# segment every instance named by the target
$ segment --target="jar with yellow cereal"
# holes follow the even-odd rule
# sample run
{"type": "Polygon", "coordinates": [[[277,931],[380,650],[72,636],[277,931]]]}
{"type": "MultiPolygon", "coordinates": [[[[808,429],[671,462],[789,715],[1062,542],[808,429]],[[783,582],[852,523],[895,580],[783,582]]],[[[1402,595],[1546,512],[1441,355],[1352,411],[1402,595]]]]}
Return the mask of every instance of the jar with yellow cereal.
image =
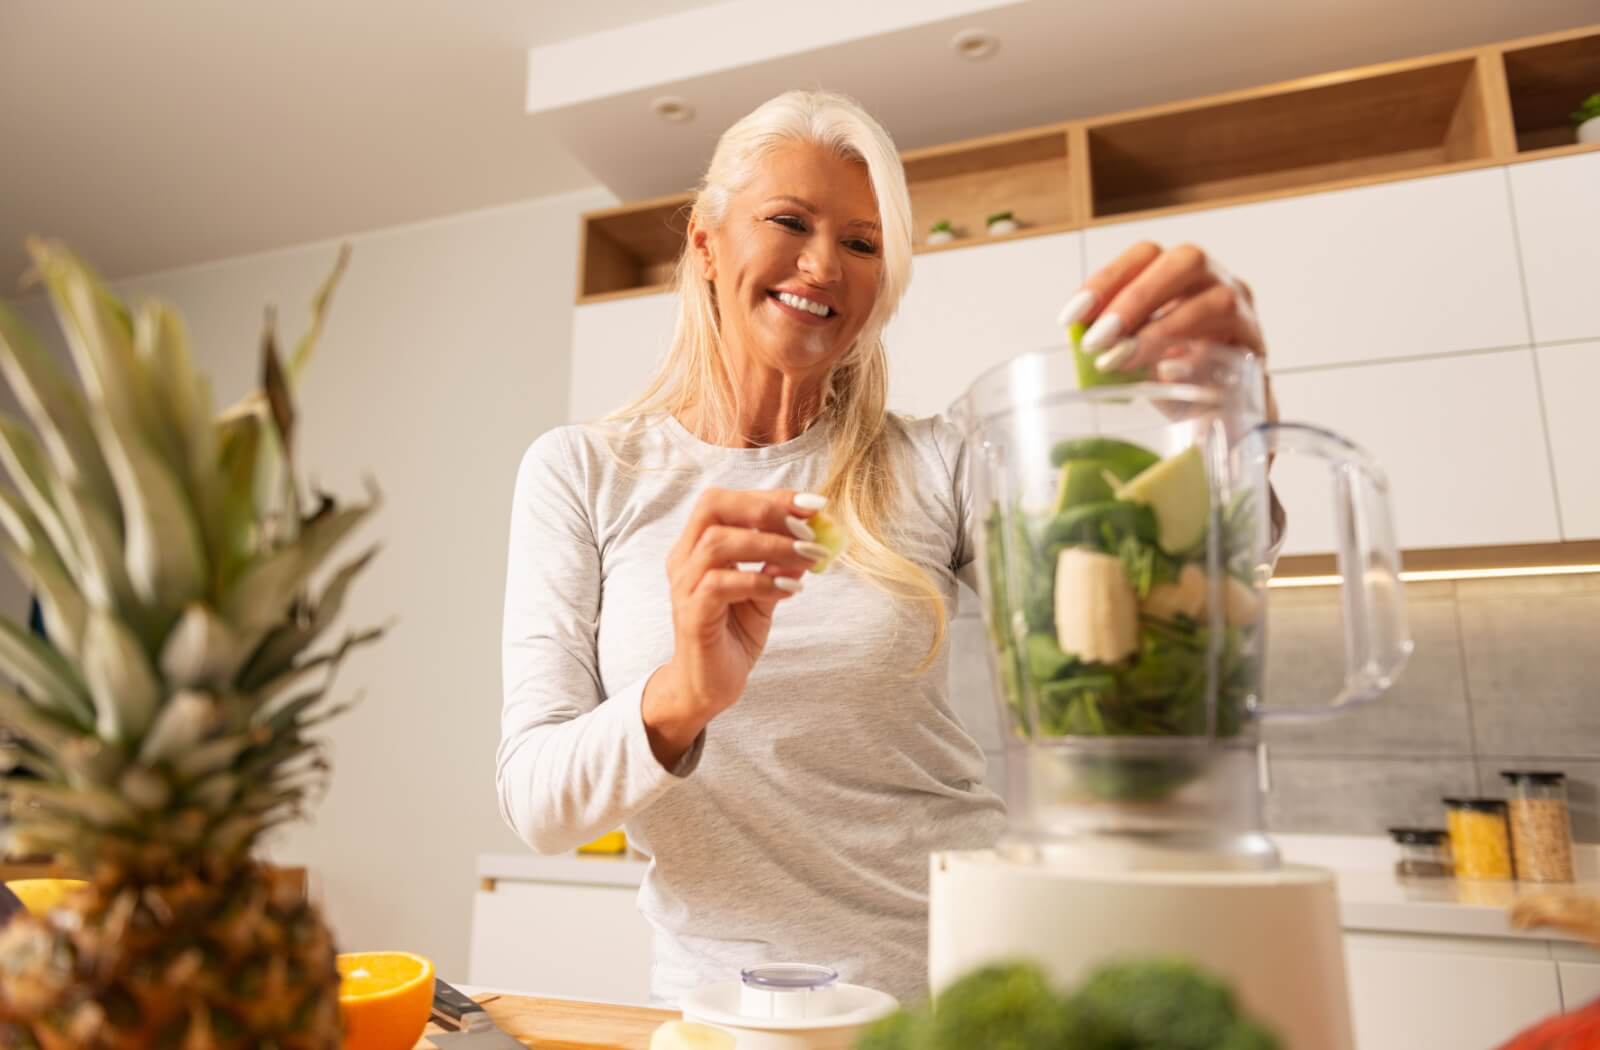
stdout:
{"type": "Polygon", "coordinates": [[[1446,798],[1448,828],[1456,876],[1463,879],[1510,880],[1514,874],[1505,800],[1481,798],[1446,798]]]}
{"type": "Polygon", "coordinates": [[[1570,818],[1564,774],[1559,772],[1505,771],[1500,774],[1509,784],[1507,811],[1517,880],[1533,882],[1571,882],[1574,878],[1570,818]]]}

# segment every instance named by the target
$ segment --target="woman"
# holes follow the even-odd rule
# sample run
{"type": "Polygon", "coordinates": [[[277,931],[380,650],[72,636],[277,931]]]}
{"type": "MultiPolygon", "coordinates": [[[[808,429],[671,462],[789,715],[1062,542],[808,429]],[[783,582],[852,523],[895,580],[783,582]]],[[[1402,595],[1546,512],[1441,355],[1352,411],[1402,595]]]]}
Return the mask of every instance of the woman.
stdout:
{"type": "MultiPolygon", "coordinates": [[[[985,756],[949,706],[945,633],[959,578],[972,582],[973,540],[960,437],[947,422],[886,414],[886,359],[881,337],[911,273],[911,215],[903,170],[888,135],[852,102],[835,94],[791,92],[766,103],[723,134],[695,201],[676,281],[681,307],[668,361],[642,397],[600,426],[558,428],[535,440],[519,468],[511,533],[503,645],[505,697],[497,779],[503,817],[538,852],[560,852],[625,823],[632,841],[654,858],[638,900],[656,935],[651,997],[660,1004],[759,961],[816,961],[908,1001],[926,993],[927,853],[992,845],[1003,828],[1003,802],[983,782],[985,756]],[[819,576],[805,572],[823,552],[806,521],[823,507],[852,539],[845,559],[819,576]]],[[[1094,320],[1088,338],[1106,369],[1154,365],[1166,379],[1185,378],[1188,360],[1152,361],[1126,333],[1204,337],[1263,350],[1245,289],[1218,272],[1197,249],[1139,245],[1098,273],[1070,299],[1061,321],[1094,320]]]]}

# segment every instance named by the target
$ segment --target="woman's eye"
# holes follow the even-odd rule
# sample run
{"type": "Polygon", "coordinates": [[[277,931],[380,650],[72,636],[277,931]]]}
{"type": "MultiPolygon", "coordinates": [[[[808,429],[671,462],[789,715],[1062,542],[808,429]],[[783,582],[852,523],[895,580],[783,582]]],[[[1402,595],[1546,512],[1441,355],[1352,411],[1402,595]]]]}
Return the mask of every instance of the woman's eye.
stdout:
{"type": "Polygon", "coordinates": [[[863,254],[874,255],[878,252],[876,245],[869,241],[859,239],[855,239],[850,241],[846,242],[848,247],[852,250],[863,254]]]}
{"type": "Polygon", "coordinates": [[[772,221],[790,229],[803,232],[805,229],[804,221],[795,216],[785,215],[773,217],[772,221]]]}

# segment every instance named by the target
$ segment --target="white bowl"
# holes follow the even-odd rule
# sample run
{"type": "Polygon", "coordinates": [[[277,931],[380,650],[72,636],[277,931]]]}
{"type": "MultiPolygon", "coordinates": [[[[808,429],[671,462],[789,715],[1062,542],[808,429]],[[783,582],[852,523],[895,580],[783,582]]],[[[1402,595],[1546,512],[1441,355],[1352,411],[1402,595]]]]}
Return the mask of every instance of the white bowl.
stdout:
{"type": "Polygon", "coordinates": [[[738,1050],[848,1050],[866,1027],[898,1008],[898,1001],[887,993],[862,986],[841,983],[833,986],[833,1013],[820,1017],[791,1018],[749,1017],[739,1011],[743,982],[735,979],[706,985],[684,996],[681,1007],[684,1020],[718,1027],[734,1036],[738,1050]]]}

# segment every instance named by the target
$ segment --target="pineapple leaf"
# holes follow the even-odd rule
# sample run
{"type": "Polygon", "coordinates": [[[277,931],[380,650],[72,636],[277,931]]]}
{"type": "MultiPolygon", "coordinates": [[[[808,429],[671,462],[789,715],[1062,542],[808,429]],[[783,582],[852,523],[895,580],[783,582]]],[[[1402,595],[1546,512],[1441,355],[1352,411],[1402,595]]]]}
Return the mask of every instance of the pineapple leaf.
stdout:
{"type": "Polygon", "coordinates": [[[137,761],[146,765],[173,761],[177,756],[188,753],[221,724],[217,702],[207,694],[184,689],[172,696],[157,716],[141,743],[137,761]]]}
{"type": "Polygon", "coordinates": [[[122,503],[126,524],[125,555],[128,577],[137,596],[153,607],[174,613],[203,591],[206,583],[205,554],[189,501],[168,464],[133,433],[123,431],[108,417],[101,417],[100,435],[122,503]]]}
{"type": "Polygon", "coordinates": [[[14,310],[0,302],[0,369],[38,432],[59,476],[70,485],[85,492],[92,503],[117,516],[120,512],[110,474],[94,434],[83,395],[50,353],[43,348],[14,310]]]}
{"type": "Polygon", "coordinates": [[[360,555],[342,566],[328,583],[305,624],[286,623],[273,630],[250,658],[240,676],[240,685],[246,689],[254,689],[277,677],[289,667],[296,656],[315,642],[338,616],[350,583],[374,558],[380,547],[373,545],[360,555]]]}
{"type": "Polygon", "coordinates": [[[187,456],[183,472],[194,486],[214,471],[216,449],[209,383],[194,367],[186,327],[180,315],[165,303],[150,301],[141,304],[135,317],[134,336],[135,353],[143,363],[158,395],[165,399],[168,415],[186,448],[187,456]]]}
{"type": "Polygon", "coordinates": [[[131,613],[138,610],[123,561],[122,540],[117,523],[110,519],[100,506],[89,500],[82,500],[58,477],[55,481],[55,504],[76,556],[79,588],[89,605],[100,608],[122,608],[131,613]]]}
{"type": "Polygon", "coordinates": [[[0,489],[0,515],[10,536],[0,543],[0,550],[39,598],[49,640],[68,658],[75,660],[80,656],[88,609],[87,603],[67,575],[54,549],[33,524],[25,506],[11,493],[0,489]]]}
{"type": "Polygon", "coordinates": [[[251,565],[243,574],[223,604],[223,614],[242,638],[254,643],[282,620],[293,600],[333,547],[378,505],[375,493],[368,503],[312,516],[298,537],[251,565]]]}
{"type": "Polygon", "coordinates": [[[0,457],[32,515],[64,561],[72,558],[74,547],[52,498],[55,489],[54,476],[33,433],[12,416],[0,413],[0,457]]]}
{"type": "Polygon", "coordinates": [[[81,730],[71,722],[43,709],[13,689],[0,686],[0,724],[30,743],[43,754],[45,759],[65,771],[64,751],[73,740],[81,739],[81,730]]]}
{"type": "Polygon", "coordinates": [[[184,688],[201,685],[222,685],[232,680],[245,656],[243,646],[231,627],[202,602],[192,602],[187,607],[164,643],[159,660],[161,670],[169,686],[184,688]]]}
{"type": "Polygon", "coordinates": [[[130,746],[140,739],[153,722],[161,697],[159,684],[142,647],[131,631],[109,612],[97,610],[90,612],[83,643],[83,668],[95,709],[97,732],[107,742],[130,746]]]}
{"type": "Polygon", "coordinates": [[[106,789],[87,785],[71,787],[32,781],[13,781],[5,786],[5,793],[11,803],[12,818],[20,823],[28,821],[30,807],[36,806],[77,817],[97,827],[127,826],[136,822],[135,813],[123,801],[106,789]]]}
{"type": "Polygon", "coordinates": [[[213,594],[224,594],[231,588],[239,572],[248,562],[255,548],[257,537],[255,494],[255,475],[264,421],[257,415],[240,415],[218,424],[219,466],[215,490],[209,496],[212,504],[207,510],[210,527],[209,547],[213,551],[214,567],[213,594]]]}
{"type": "Polygon", "coordinates": [[[291,355],[287,368],[288,378],[291,388],[297,386],[307,366],[324,327],[327,310],[335,290],[348,266],[351,255],[351,246],[341,245],[334,268],[314,297],[311,309],[311,323],[291,355]]]}
{"type": "Polygon", "coordinates": [[[37,704],[58,715],[68,718],[78,729],[87,729],[94,724],[95,716],[85,685],[75,669],[50,645],[22,627],[8,620],[0,619],[0,669],[37,704]]]}

